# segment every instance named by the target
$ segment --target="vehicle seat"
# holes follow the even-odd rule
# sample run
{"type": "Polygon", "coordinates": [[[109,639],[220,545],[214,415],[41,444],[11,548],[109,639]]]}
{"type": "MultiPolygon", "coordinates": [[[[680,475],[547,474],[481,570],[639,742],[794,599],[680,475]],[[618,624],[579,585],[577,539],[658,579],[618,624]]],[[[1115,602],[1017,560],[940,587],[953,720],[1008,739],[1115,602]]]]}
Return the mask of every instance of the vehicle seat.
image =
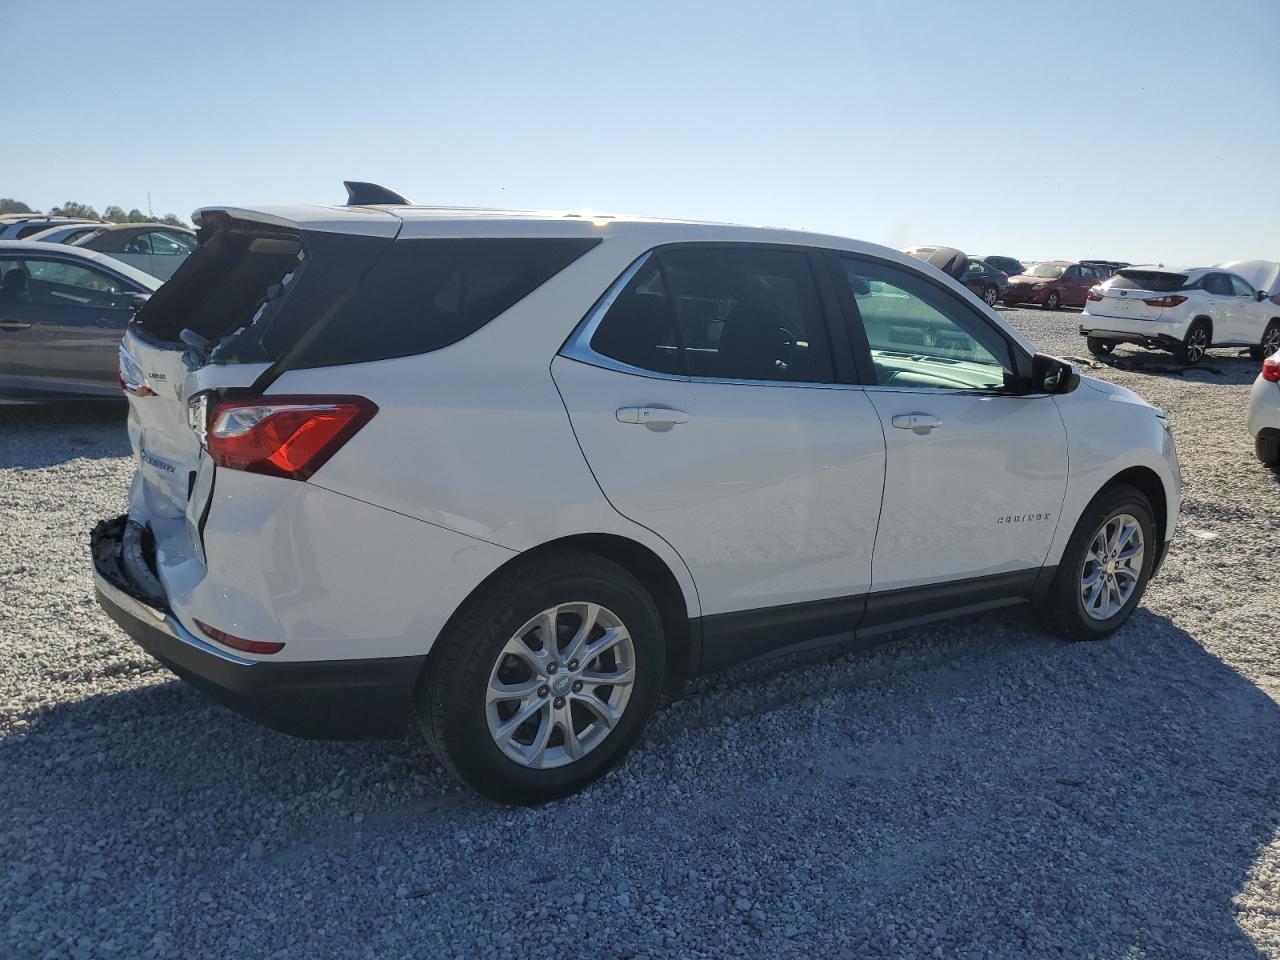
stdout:
{"type": "Polygon", "coordinates": [[[18,266],[9,270],[0,281],[0,302],[9,303],[31,303],[27,272],[23,267],[18,266]]]}
{"type": "Polygon", "coordinates": [[[718,346],[718,364],[722,376],[739,379],[764,380],[777,379],[785,366],[782,360],[784,333],[774,316],[762,309],[748,304],[739,304],[727,315],[718,346]]]}

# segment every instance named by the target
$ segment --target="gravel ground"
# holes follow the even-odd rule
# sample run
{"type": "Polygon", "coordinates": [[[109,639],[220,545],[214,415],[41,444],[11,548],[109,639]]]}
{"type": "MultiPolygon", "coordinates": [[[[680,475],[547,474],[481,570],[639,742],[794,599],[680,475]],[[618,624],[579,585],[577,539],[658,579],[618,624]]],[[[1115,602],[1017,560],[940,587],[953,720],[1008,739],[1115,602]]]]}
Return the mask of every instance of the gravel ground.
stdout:
{"type": "MultiPolygon", "coordinates": [[[[1134,388],[1169,412],[1181,450],[1187,494],[1179,537],[1143,609],[1108,643],[1062,645],[1009,612],[898,634],[876,649],[714,679],[663,710],[624,767],[582,795],[536,810],[499,809],[454,786],[415,741],[329,745],[268,732],[213,704],[148,660],[93,602],[86,533],[98,518],[122,512],[130,469],[120,407],[24,407],[0,411],[0,924],[0,957],[812,957],[1280,958],[1280,534],[1278,478],[1255,462],[1243,418],[1255,364],[1223,350],[1185,377],[1161,356],[1122,349],[1096,374],[1134,388]]],[[[1081,354],[1073,313],[1011,310],[1009,317],[1050,353],[1081,354]]]]}

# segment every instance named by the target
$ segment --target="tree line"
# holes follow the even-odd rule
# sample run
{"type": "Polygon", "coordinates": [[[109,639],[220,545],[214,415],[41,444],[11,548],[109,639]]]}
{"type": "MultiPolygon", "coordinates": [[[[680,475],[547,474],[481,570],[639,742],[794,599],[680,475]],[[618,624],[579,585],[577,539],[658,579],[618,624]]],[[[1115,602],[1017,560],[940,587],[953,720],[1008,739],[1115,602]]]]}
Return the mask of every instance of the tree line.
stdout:
{"type": "MultiPolygon", "coordinates": [[[[101,214],[90,205],[74,201],[69,201],[47,211],[47,215],[102,220],[114,223],[125,223],[160,222],[175,226],[188,226],[184,221],[171,212],[158,219],[134,208],[126,212],[122,207],[115,205],[108,206],[101,214]]],[[[14,213],[42,214],[42,211],[33,209],[23,202],[10,198],[0,198],[0,215],[14,213]]]]}

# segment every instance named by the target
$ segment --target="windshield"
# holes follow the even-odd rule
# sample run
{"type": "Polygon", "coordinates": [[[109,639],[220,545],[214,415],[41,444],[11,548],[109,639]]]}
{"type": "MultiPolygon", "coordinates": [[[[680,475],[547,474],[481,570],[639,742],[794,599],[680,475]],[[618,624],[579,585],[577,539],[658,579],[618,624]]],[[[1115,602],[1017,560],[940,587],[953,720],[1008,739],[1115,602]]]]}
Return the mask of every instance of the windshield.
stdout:
{"type": "Polygon", "coordinates": [[[1054,279],[1061,277],[1065,270],[1064,266],[1047,263],[1040,263],[1029,269],[1028,275],[1036,277],[1054,279]]]}

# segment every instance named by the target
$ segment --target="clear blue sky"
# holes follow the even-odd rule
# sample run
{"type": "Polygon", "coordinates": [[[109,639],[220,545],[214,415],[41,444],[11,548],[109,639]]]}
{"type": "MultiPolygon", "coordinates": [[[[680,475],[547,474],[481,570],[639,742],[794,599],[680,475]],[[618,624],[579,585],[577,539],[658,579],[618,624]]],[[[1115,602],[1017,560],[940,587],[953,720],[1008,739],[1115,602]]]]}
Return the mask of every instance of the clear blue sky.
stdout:
{"type": "Polygon", "coordinates": [[[423,203],[583,209],[726,220],[821,230],[899,246],[943,241],[977,254],[1207,263],[1236,258],[1280,259],[1280,1],[973,4],[927,0],[809,3],[588,2],[294,3],[272,2],[46,3],[0,0],[4,73],[11,83],[1,113],[0,192],[41,208],[69,200],[145,208],[148,189],[156,214],[216,203],[339,202],[344,178],[380,181],[423,203]]]}

